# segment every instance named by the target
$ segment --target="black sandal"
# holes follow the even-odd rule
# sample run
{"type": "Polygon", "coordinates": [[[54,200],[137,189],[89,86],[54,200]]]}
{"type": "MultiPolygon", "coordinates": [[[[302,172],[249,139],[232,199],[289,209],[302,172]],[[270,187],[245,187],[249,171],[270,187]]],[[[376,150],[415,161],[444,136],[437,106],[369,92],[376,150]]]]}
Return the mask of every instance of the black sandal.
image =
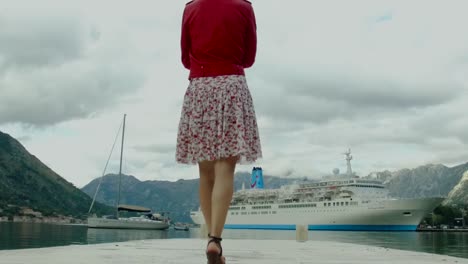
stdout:
{"type": "Polygon", "coordinates": [[[211,243],[215,243],[218,247],[220,249],[220,253],[216,252],[210,251],[212,252],[207,251],[206,254],[208,260],[208,264],[224,264],[224,262],[222,258],[222,248],[221,244],[222,238],[211,236],[209,233],[208,236],[210,239],[208,242],[207,246],[211,243]]]}

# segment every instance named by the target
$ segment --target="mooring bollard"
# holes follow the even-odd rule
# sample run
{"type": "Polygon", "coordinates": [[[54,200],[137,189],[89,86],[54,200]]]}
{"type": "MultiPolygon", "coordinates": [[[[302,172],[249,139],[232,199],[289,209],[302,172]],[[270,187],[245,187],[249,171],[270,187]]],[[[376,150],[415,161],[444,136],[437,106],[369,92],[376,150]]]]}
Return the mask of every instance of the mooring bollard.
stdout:
{"type": "Polygon", "coordinates": [[[206,224],[202,224],[201,223],[200,228],[199,238],[203,239],[207,239],[208,237],[208,231],[207,226],[206,224]]]}
{"type": "Polygon", "coordinates": [[[298,225],[300,224],[296,225],[296,241],[299,242],[306,242],[308,239],[308,226],[306,225],[298,225]]]}

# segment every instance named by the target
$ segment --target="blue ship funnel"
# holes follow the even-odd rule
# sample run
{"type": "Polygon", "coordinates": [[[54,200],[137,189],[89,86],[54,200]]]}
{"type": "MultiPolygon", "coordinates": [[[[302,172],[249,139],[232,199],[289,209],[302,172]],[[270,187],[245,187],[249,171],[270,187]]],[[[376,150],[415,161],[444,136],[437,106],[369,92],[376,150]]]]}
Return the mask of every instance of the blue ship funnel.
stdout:
{"type": "Polygon", "coordinates": [[[261,167],[254,167],[252,171],[250,187],[252,188],[250,189],[264,189],[263,172],[261,167]]]}

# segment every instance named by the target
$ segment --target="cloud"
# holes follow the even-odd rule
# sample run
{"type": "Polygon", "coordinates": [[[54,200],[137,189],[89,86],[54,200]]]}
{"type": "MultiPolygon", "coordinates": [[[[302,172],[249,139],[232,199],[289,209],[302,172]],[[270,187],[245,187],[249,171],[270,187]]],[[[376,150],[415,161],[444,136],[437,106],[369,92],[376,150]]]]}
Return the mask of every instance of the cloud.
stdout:
{"type": "Polygon", "coordinates": [[[98,113],[104,109],[113,107],[119,103],[123,96],[134,92],[141,88],[145,81],[144,62],[136,63],[140,55],[133,51],[132,43],[124,41],[114,42],[112,33],[105,35],[100,35],[99,30],[74,17],[18,17],[2,17],[4,31],[0,29],[0,99],[0,123],[19,123],[38,126],[51,125],[70,120],[88,117],[98,113]]]}
{"type": "MultiPolygon", "coordinates": [[[[467,2],[454,0],[450,3],[394,1],[319,2],[298,0],[291,5],[279,0],[263,1],[253,0],[258,26],[258,48],[257,63],[246,72],[257,115],[264,158],[256,163],[270,175],[319,177],[335,168],[346,169],[346,164],[341,153],[350,147],[354,153],[353,167],[361,176],[375,170],[398,169],[430,163],[448,162],[454,164],[466,162],[468,142],[466,110],[468,83],[468,36],[465,32],[467,2]]],[[[124,171],[143,180],[197,178],[197,167],[176,164],[174,158],[177,130],[183,96],[188,83],[187,72],[180,63],[179,33],[182,12],[186,1],[161,1],[139,0],[135,2],[93,1],[58,2],[53,0],[29,2],[26,9],[20,1],[3,1],[0,15],[0,129],[22,139],[28,149],[61,175],[80,186],[101,175],[113,139],[123,113],[128,113],[124,157],[124,171]]],[[[119,161],[117,156],[112,158],[110,170],[115,172],[119,161]]],[[[251,171],[251,166],[241,165],[236,171],[251,171]]]]}
{"type": "Polygon", "coordinates": [[[466,89],[465,93],[452,103],[439,106],[426,110],[415,118],[410,124],[411,128],[419,132],[422,137],[429,139],[449,139],[458,141],[458,143],[468,145],[468,117],[463,109],[466,108],[466,103],[468,99],[468,89],[466,89]]]}
{"type": "Polygon", "coordinates": [[[25,69],[51,65],[59,65],[67,61],[79,59],[83,54],[86,39],[84,37],[83,27],[78,19],[72,17],[68,18],[53,17],[46,19],[39,17],[22,17],[0,16],[0,73],[16,68],[25,69]]]}
{"type": "Polygon", "coordinates": [[[288,92],[294,95],[347,103],[349,107],[354,106],[353,109],[371,107],[385,109],[401,109],[425,107],[442,104],[455,98],[462,90],[460,86],[448,81],[445,83],[424,82],[416,83],[406,83],[399,80],[394,80],[382,78],[373,78],[373,76],[350,76],[346,74],[335,73],[333,76],[317,75],[301,76],[287,76],[290,78],[281,80],[284,87],[288,86],[288,92]]]}
{"type": "Polygon", "coordinates": [[[340,123],[335,121],[348,120],[359,126],[361,122],[368,123],[375,120],[394,120],[406,124],[416,115],[427,113],[443,105],[453,106],[452,102],[464,97],[463,91],[467,89],[466,75],[467,69],[464,63],[468,49],[463,43],[468,43],[468,38],[462,34],[461,22],[464,16],[459,9],[466,4],[460,1],[450,7],[450,20],[438,11],[440,7],[432,2],[423,11],[415,4],[407,5],[400,1],[380,3],[356,2],[337,11],[333,3],[308,4],[308,9],[304,1],[299,4],[305,8],[279,8],[279,1],[268,2],[278,8],[269,8],[261,2],[254,5],[259,16],[258,23],[262,34],[259,40],[259,55],[256,66],[249,74],[254,77],[249,80],[258,115],[269,124],[268,131],[273,131],[275,125],[282,134],[282,128],[303,129],[313,124],[340,123]],[[374,23],[376,18],[391,19],[391,23],[374,23]],[[285,20],[274,20],[281,16],[288,16],[285,20]]]}
{"type": "Polygon", "coordinates": [[[252,82],[252,86],[257,113],[270,119],[280,120],[289,124],[294,123],[325,123],[337,119],[356,120],[373,118],[378,119],[399,115],[406,116],[420,110],[429,108],[433,109],[439,106],[447,104],[464,96],[463,92],[466,86],[452,78],[441,81],[427,80],[423,79],[419,82],[411,82],[399,79],[389,80],[372,76],[358,76],[361,74],[343,73],[338,72],[322,74],[313,71],[303,74],[282,70],[259,74],[263,80],[252,82]]]}
{"type": "Polygon", "coordinates": [[[151,145],[146,145],[138,146],[134,146],[133,149],[137,151],[154,153],[163,154],[168,154],[166,153],[174,154],[175,152],[175,148],[176,148],[175,144],[153,144],[151,145]]]}

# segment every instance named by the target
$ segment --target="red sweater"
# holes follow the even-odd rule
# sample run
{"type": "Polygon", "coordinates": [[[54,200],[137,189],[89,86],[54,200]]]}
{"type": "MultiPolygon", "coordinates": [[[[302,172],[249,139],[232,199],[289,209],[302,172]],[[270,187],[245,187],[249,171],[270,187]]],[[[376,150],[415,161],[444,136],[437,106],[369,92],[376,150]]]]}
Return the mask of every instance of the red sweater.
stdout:
{"type": "Polygon", "coordinates": [[[245,0],[195,0],[188,3],[185,8],[183,16],[181,38],[182,62],[185,67],[190,70],[190,78],[226,75],[244,75],[244,69],[252,66],[255,60],[257,42],[256,31],[256,24],[254,12],[251,3],[245,0]]]}

